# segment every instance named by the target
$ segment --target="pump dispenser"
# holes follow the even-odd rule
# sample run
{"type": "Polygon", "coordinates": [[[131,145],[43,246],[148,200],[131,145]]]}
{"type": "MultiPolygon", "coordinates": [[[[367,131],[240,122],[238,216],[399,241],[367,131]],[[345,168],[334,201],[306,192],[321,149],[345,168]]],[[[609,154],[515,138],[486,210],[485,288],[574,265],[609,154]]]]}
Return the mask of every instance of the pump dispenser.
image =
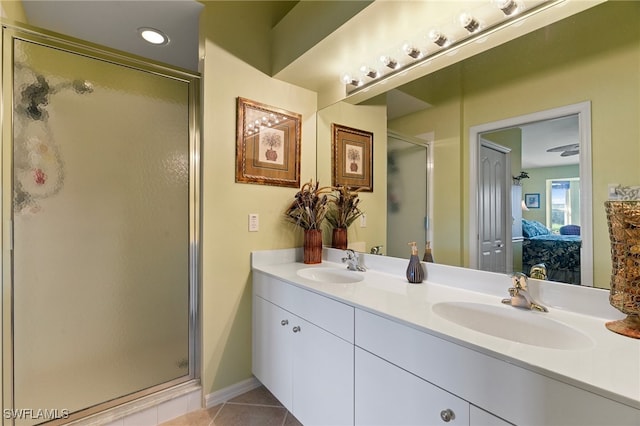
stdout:
{"type": "Polygon", "coordinates": [[[412,242],[407,244],[411,246],[411,255],[407,269],[406,274],[407,280],[411,283],[422,283],[425,276],[425,272],[422,264],[418,255],[418,250],[416,242],[412,242]]]}

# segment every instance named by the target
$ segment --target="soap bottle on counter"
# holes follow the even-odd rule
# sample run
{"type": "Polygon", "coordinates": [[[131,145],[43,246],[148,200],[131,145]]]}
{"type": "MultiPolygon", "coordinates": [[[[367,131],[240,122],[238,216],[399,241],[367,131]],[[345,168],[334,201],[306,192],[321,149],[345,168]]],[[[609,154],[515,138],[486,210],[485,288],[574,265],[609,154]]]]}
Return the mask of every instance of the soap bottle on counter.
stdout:
{"type": "Polygon", "coordinates": [[[423,282],[425,276],[425,272],[422,264],[418,255],[417,242],[408,243],[411,247],[411,256],[409,260],[409,264],[407,268],[406,274],[407,280],[411,283],[419,283],[423,282]]]}

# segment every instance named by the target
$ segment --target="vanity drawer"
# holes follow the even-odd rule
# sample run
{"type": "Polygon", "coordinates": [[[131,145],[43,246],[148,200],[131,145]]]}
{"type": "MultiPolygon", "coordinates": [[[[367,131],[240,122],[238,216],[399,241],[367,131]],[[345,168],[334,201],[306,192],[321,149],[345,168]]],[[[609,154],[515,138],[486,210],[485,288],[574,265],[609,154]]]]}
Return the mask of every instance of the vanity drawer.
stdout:
{"type": "Polygon", "coordinates": [[[357,347],[355,353],[355,426],[428,425],[434,426],[438,425],[469,426],[469,404],[465,401],[394,365],[357,347]]]}
{"type": "Polygon", "coordinates": [[[257,295],[327,331],[351,343],[354,343],[354,307],[345,304],[298,287],[261,272],[254,270],[253,285],[253,292],[257,295]]]}

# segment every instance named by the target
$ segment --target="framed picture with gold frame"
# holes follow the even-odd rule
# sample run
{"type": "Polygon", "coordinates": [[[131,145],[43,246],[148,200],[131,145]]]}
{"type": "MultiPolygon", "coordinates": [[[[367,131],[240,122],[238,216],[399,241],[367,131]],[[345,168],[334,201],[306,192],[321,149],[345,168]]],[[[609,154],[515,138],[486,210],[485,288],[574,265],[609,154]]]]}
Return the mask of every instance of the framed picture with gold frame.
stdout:
{"type": "Polygon", "coordinates": [[[237,101],[236,159],[236,182],[291,187],[300,187],[301,114],[299,114],[246,99],[238,96],[237,101]]]}
{"type": "Polygon", "coordinates": [[[373,133],[368,131],[360,130],[338,124],[332,123],[332,186],[342,185],[368,192],[373,192],[373,133]]]}

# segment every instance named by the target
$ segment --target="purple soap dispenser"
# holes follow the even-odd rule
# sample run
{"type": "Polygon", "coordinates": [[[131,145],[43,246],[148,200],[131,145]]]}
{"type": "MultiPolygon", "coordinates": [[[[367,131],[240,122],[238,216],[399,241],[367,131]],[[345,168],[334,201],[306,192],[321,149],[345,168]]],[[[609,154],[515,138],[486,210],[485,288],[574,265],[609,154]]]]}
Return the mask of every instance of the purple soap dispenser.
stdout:
{"type": "Polygon", "coordinates": [[[409,264],[407,268],[406,275],[407,279],[409,283],[422,283],[424,279],[425,275],[425,271],[418,255],[418,250],[416,242],[412,242],[407,244],[411,246],[411,256],[409,260],[409,264]]]}

